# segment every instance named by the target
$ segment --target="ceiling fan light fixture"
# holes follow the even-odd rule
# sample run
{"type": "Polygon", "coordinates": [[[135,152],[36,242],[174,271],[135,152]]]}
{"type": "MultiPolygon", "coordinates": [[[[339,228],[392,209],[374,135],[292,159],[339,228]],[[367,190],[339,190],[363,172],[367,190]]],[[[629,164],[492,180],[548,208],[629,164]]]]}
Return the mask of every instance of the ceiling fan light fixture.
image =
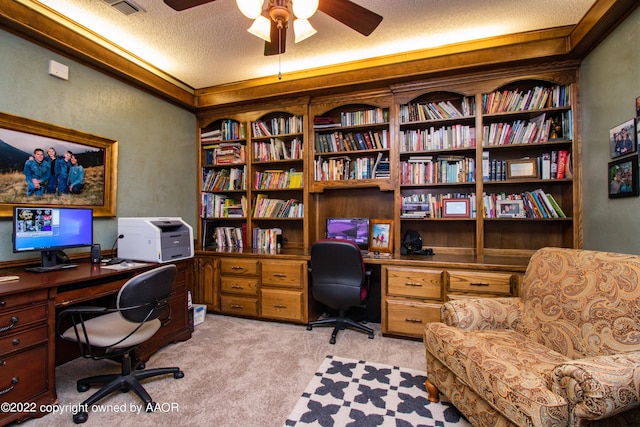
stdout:
{"type": "Polygon", "coordinates": [[[265,0],[236,0],[238,7],[243,14],[250,19],[255,19],[262,14],[262,7],[265,0]]]}
{"type": "Polygon", "coordinates": [[[295,43],[300,42],[314,35],[317,31],[310,23],[307,19],[296,19],[294,22],[295,43]]]}
{"type": "Polygon", "coordinates": [[[292,0],[292,7],[294,15],[298,18],[306,20],[307,19],[314,15],[318,8],[319,0],[292,0]]]}
{"type": "Polygon", "coordinates": [[[267,42],[271,42],[270,32],[271,30],[271,23],[264,15],[259,15],[251,26],[247,31],[252,34],[266,41],[267,42]]]}

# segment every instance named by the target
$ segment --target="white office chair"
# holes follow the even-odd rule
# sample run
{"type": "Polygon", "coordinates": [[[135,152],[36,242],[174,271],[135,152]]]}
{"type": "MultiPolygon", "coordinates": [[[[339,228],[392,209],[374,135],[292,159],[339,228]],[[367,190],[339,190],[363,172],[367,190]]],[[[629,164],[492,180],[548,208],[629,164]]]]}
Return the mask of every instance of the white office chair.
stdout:
{"type": "Polygon", "coordinates": [[[101,375],[77,380],[77,388],[79,392],[87,391],[92,384],[104,386],[81,404],[78,413],[73,414],[73,421],[77,424],[87,422],[88,412],[82,411],[116,390],[126,391],[133,390],[144,402],[146,410],[151,411],[154,405],[151,398],[138,380],[172,373],[175,378],[182,378],[185,374],[177,367],[161,368],[144,370],[144,364],[139,363],[132,353],[136,346],[152,337],[162,325],[170,321],[169,300],[177,270],[174,265],[165,265],[140,274],[127,281],[118,292],[116,309],[97,307],[73,307],[63,310],[58,316],[58,330],[72,323],[65,331],[59,334],[63,339],[78,342],[83,358],[100,359],[121,357],[122,374],[101,375]]]}

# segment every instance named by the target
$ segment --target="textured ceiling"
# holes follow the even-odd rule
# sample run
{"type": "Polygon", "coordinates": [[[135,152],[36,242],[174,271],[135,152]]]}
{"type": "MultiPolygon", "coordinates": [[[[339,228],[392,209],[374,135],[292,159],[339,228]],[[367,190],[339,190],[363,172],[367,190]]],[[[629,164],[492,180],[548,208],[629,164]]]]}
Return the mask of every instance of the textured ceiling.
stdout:
{"type": "Polygon", "coordinates": [[[241,14],[234,0],[219,0],[180,12],[173,11],[161,0],[130,0],[141,8],[141,12],[126,17],[103,0],[17,0],[27,4],[40,3],[69,18],[169,75],[195,89],[278,74],[279,67],[284,73],[390,54],[411,51],[480,38],[575,24],[584,16],[596,0],[353,0],[354,2],[383,16],[381,25],[367,38],[320,12],[309,19],[318,32],[314,36],[294,45],[292,30],[288,35],[286,53],[280,56],[263,56],[264,42],[246,31],[252,22],[241,14]]]}

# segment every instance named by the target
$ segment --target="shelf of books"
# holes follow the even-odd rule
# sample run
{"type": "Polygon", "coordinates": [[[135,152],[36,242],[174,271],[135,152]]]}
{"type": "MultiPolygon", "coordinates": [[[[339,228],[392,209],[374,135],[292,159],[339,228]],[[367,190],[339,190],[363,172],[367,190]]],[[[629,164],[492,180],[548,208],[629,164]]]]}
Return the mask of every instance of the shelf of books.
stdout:
{"type": "Polygon", "coordinates": [[[213,247],[242,247],[247,240],[242,238],[247,216],[247,151],[246,140],[247,134],[245,124],[236,120],[225,118],[213,122],[201,130],[200,136],[202,181],[200,191],[200,209],[201,225],[200,229],[202,248],[213,247]]]}
{"type": "Polygon", "coordinates": [[[573,131],[572,86],[536,80],[527,80],[509,84],[492,92],[482,94],[482,175],[483,195],[481,205],[483,210],[484,250],[488,253],[507,247],[515,251],[531,251],[544,246],[574,247],[574,233],[573,206],[574,200],[573,165],[573,131]],[[504,240],[509,235],[513,236],[508,244],[504,240]]]}
{"type": "Polygon", "coordinates": [[[256,249],[271,251],[280,249],[284,246],[304,247],[305,216],[304,211],[305,201],[304,164],[304,116],[281,111],[267,113],[251,123],[251,135],[252,155],[251,166],[252,174],[251,197],[252,201],[251,228],[251,246],[256,249]]]}
{"type": "Polygon", "coordinates": [[[328,188],[378,187],[382,190],[392,190],[390,155],[391,141],[389,119],[389,109],[372,105],[360,104],[349,104],[340,106],[315,116],[313,120],[314,131],[312,183],[310,191],[320,192],[328,188]]]}

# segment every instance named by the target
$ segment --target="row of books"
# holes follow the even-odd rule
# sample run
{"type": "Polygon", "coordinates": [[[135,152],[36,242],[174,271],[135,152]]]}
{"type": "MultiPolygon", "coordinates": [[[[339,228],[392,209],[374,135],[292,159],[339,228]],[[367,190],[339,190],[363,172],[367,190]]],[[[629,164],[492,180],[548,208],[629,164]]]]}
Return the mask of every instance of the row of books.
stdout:
{"type": "Polygon", "coordinates": [[[225,226],[227,227],[215,227],[215,243],[218,248],[244,248],[245,239],[244,232],[243,228],[239,227],[225,226]]]}
{"type": "Polygon", "coordinates": [[[389,110],[386,108],[377,108],[348,112],[340,112],[341,124],[343,126],[354,126],[372,124],[378,124],[387,123],[389,120],[389,110]]]}
{"type": "Polygon", "coordinates": [[[303,141],[299,138],[295,138],[290,141],[285,141],[279,138],[271,138],[269,142],[257,141],[253,143],[253,154],[254,160],[259,162],[268,161],[284,160],[299,159],[303,159],[303,141]]]}
{"type": "Polygon", "coordinates": [[[205,164],[210,165],[238,164],[246,162],[246,151],[245,146],[239,143],[225,142],[214,144],[204,146],[205,164]]]}
{"type": "Polygon", "coordinates": [[[476,144],[475,126],[459,125],[445,126],[439,128],[431,127],[427,129],[415,129],[402,131],[400,135],[400,152],[408,152],[465,148],[473,148],[476,144]]]}
{"type": "Polygon", "coordinates": [[[203,130],[201,133],[201,142],[205,143],[210,142],[217,142],[229,140],[246,139],[246,128],[244,123],[243,123],[228,119],[225,119],[221,121],[219,128],[208,130],[203,130]]]}
{"type": "Polygon", "coordinates": [[[411,156],[405,161],[400,162],[400,185],[421,184],[452,183],[471,182],[475,182],[475,159],[470,157],[458,156],[440,156],[436,157],[428,156],[411,156]]]}
{"type": "Polygon", "coordinates": [[[266,250],[270,251],[274,251],[280,248],[282,237],[282,230],[278,228],[271,228],[267,229],[259,228],[253,228],[252,233],[252,247],[256,249],[266,250]]]}
{"type": "Polygon", "coordinates": [[[266,121],[260,120],[251,123],[252,129],[252,137],[267,137],[275,135],[279,135],[301,133],[303,132],[303,116],[292,116],[290,117],[277,117],[266,121]]]}
{"type": "Polygon", "coordinates": [[[537,110],[545,108],[554,108],[567,107],[571,106],[571,95],[570,86],[560,85],[549,87],[537,86],[526,91],[522,91],[518,89],[498,91],[482,95],[482,110],[484,114],[537,110]]]}
{"type": "Polygon", "coordinates": [[[417,121],[436,120],[456,118],[466,117],[475,115],[475,97],[463,97],[459,102],[459,108],[450,101],[431,102],[419,103],[411,103],[400,105],[400,122],[403,123],[417,121]]]}
{"type": "Polygon", "coordinates": [[[376,159],[372,157],[361,157],[353,159],[346,156],[340,157],[332,157],[325,159],[318,157],[314,163],[314,180],[319,181],[344,180],[349,180],[370,179],[374,177],[373,173],[376,159]]]}
{"type": "MultiPolygon", "coordinates": [[[[551,193],[547,193],[540,189],[536,190],[510,194],[503,193],[495,194],[484,194],[483,198],[484,202],[484,214],[485,218],[495,218],[507,216],[512,217],[535,218],[566,218],[566,215],[551,193]],[[499,201],[522,201],[523,212],[519,210],[519,205],[514,205],[516,210],[506,214],[498,208],[498,205],[505,205],[499,201]]],[[[506,205],[512,204],[508,203],[506,205]]]]}
{"type": "MultiPolygon", "coordinates": [[[[539,156],[535,158],[536,162],[536,177],[542,179],[559,179],[572,178],[573,172],[571,156],[571,152],[566,149],[561,149],[543,153],[539,156]]],[[[502,181],[507,179],[507,174],[508,160],[491,159],[489,151],[483,151],[483,181],[502,181]]]]}
{"type": "Polygon", "coordinates": [[[255,172],[254,177],[254,189],[262,190],[265,189],[298,189],[303,187],[303,172],[291,169],[287,171],[283,170],[267,170],[262,172],[260,171],[255,172]]]}
{"type": "Polygon", "coordinates": [[[570,121],[571,112],[566,112],[560,117],[553,117],[547,118],[544,113],[535,117],[530,120],[517,120],[511,123],[499,122],[501,123],[492,123],[483,127],[483,146],[490,146],[508,145],[519,144],[526,144],[546,142],[552,139],[571,139],[571,134],[570,121]]]}
{"type": "Polygon", "coordinates": [[[201,195],[200,214],[201,218],[244,218],[246,215],[246,197],[242,195],[240,202],[236,199],[220,194],[204,193],[204,191],[201,195]]]}
{"type": "Polygon", "coordinates": [[[304,204],[296,199],[290,199],[286,200],[278,199],[271,199],[267,196],[263,194],[258,194],[254,200],[253,217],[256,218],[304,218],[304,204]]]}
{"type": "Polygon", "coordinates": [[[203,172],[202,191],[219,191],[242,190],[246,190],[245,174],[246,176],[246,166],[238,168],[234,167],[230,168],[214,169],[203,168],[203,172]]]}
{"type": "Polygon", "coordinates": [[[382,149],[386,149],[389,147],[388,132],[387,130],[380,131],[354,132],[345,132],[337,131],[330,133],[315,133],[315,149],[316,153],[342,152],[351,151],[382,149]]]}
{"type": "Polygon", "coordinates": [[[439,218],[443,217],[443,210],[444,200],[449,199],[469,199],[469,218],[476,218],[476,198],[475,193],[425,193],[406,195],[402,197],[401,218],[408,219],[415,218],[419,219],[424,218],[439,218]]]}

